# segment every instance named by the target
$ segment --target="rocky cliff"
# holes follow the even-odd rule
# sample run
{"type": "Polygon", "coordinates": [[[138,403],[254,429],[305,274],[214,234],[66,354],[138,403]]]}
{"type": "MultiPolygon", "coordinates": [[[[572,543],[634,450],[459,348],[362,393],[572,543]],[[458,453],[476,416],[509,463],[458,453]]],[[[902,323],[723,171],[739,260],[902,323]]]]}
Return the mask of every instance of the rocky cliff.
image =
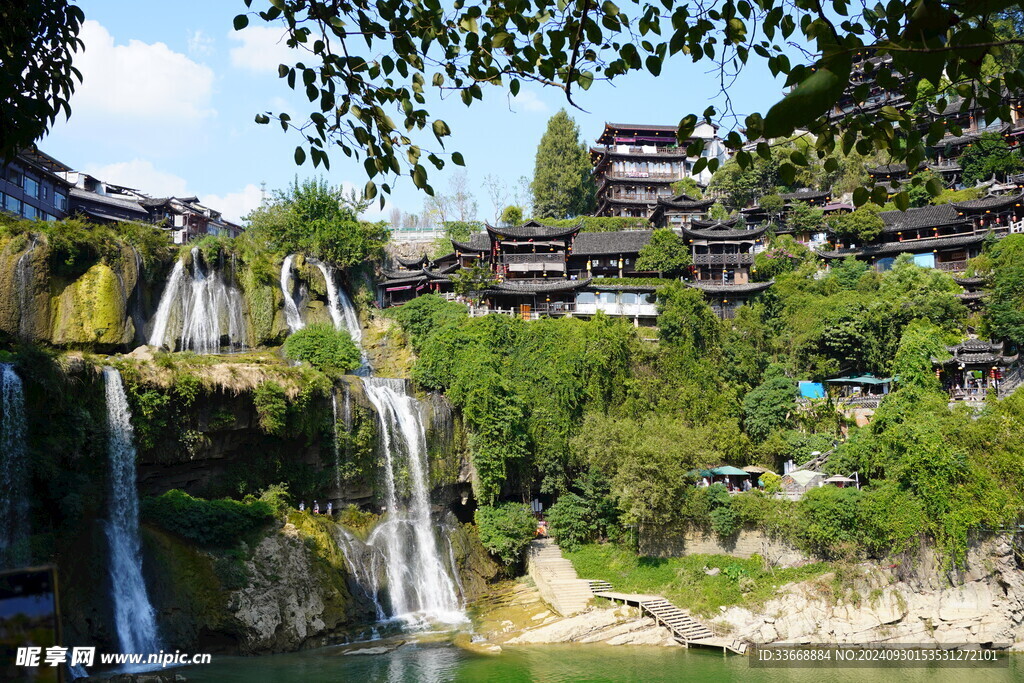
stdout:
{"type": "Polygon", "coordinates": [[[934,550],[922,549],[913,562],[890,566],[863,563],[813,580],[783,587],[777,596],[756,610],[734,607],[723,611],[720,620],[735,637],[759,643],[780,642],[833,643],[899,642],[910,643],[980,643],[1024,649],[1024,574],[1021,570],[1021,553],[1011,537],[1001,536],[973,543],[961,572],[945,572],[934,550]]]}

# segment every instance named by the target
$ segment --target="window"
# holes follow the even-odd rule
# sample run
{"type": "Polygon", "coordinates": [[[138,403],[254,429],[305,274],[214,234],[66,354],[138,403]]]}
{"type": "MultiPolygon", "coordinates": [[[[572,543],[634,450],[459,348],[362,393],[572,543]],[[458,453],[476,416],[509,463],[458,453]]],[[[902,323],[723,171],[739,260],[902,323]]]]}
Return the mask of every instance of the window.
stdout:
{"type": "Polygon", "coordinates": [[[54,204],[56,208],[62,211],[67,211],[67,195],[59,192],[55,192],[54,197],[54,204]]]}
{"type": "Polygon", "coordinates": [[[22,185],[22,176],[21,172],[13,168],[8,170],[7,177],[10,182],[15,185],[21,187],[22,185]]]}
{"type": "Polygon", "coordinates": [[[599,295],[600,299],[600,303],[605,304],[616,304],[616,292],[601,292],[599,295]]]}
{"type": "Polygon", "coordinates": [[[26,175],[24,178],[24,189],[27,196],[35,198],[38,198],[40,193],[40,186],[38,181],[26,175]]]}
{"type": "Polygon", "coordinates": [[[592,292],[581,292],[577,295],[576,300],[577,304],[590,305],[596,303],[596,294],[592,292]]]}
{"type": "Polygon", "coordinates": [[[635,293],[625,292],[621,294],[621,303],[627,305],[634,305],[639,303],[639,295],[635,293]]]}
{"type": "Polygon", "coordinates": [[[4,208],[9,211],[20,216],[21,210],[21,201],[9,195],[4,195],[4,208]]]}
{"type": "Polygon", "coordinates": [[[38,215],[38,211],[36,207],[30,204],[26,203],[23,205],[24,213],[24,217],[28,219],[35,219],[38,215]]]}

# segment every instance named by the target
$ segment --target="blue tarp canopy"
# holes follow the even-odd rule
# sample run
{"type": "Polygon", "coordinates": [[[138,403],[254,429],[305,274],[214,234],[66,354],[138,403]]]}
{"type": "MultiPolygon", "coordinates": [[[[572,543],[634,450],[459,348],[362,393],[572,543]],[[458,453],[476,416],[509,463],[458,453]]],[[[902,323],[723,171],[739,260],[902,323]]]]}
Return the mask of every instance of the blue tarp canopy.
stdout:
{"type": "Polygon", "coordinates": [[[894,378],[881,378],[870,375],[864,375],[856,377],[843,377],[828,379],[824,381],[831,383],[860,384],[877,385],[891,383],[894,378]]]}
{"type": "Polygon", "coordinates": [[[800,381],[798,384],[801,397],[811,399],[825,398],[825,392],[823,384],[809,381],[800,381]]]}

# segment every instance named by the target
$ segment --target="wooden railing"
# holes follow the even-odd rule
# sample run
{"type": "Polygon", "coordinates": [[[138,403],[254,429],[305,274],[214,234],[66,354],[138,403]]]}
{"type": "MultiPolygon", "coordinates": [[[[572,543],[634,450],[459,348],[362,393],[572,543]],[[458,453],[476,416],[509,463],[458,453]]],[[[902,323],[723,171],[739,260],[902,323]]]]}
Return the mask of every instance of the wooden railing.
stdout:
{"type": "Polygon", "coordinates": [[[696,265],[748,265],[754,262],[754,254],[738,254],[697,254],[693,255],[693,263],[696,265]]]}
{"type": "Polygon", "coordinates": [[[967,260],[956,260],[958,261],[938,262],[935,263],[935,269],[948,272],[962,272],[966,270],[967,266],[967,260]]]}

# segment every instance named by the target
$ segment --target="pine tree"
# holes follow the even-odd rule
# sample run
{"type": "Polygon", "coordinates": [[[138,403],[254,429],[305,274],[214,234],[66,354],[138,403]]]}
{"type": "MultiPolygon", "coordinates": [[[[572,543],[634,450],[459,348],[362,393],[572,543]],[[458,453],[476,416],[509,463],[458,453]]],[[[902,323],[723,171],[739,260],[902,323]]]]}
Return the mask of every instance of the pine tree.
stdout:
{"type": "Polygon", "coordinates": [[[591,213],[594,205],[595,188],[591,173],[591,166],[586,146],[579,138],[579,128],[563,108],[549,120],[547,129],[537,149],[534,176],[531,186],[534,205],[534,217],[560,219],[591,213]]]}

